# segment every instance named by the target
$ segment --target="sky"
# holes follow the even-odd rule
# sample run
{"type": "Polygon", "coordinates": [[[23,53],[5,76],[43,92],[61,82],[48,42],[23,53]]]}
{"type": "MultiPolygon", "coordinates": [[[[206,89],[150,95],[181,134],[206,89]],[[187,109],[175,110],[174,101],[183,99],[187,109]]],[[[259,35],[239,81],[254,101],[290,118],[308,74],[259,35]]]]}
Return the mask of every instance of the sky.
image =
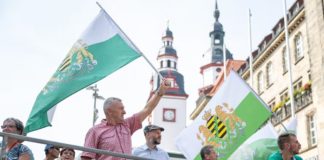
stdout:
{"type": "MultiPolygon", "coordinates": [[[[0,82],[0,118],[1,122],[8,117],[15,117],[26,123],[36,97],[55,71],[74,43],[98,13],[99,8],[94,0],[57,0],[53,1],[33,0],[0,0],[0,53],[1,57],[0,70],[1,75],[0,82]]],[[[215,7],[215,0],[100,0],[99,2],[127,35],[152,63],[157,66],[156,58],[159,50],[162,45],[161,37],[168,24],[170,29],[173,33],[174,39],[173,47],[177,50],[178,58],[178,70],[184,77],[186,93],[190,95],[187,100],[187,124],[191,123],[189,116],[195,107],[195,102],[198,97],[198,88],[202,87],[202,77],[198,71],[202,63],[202,55],[210,46],[210,40],[209,33],[212,29],[215,20],[213,16],[215,7]]],[[[225,39],[226,47],[233,53],[234,59],[245,60],[249,55],[248,9],[250,8],[252,13],[251,25],[252,33],[252,46],[254,51],[261,41],[270,31],[283,15],[283,0],[247,0],[243,1],[231,0],[218,0],[218,5],[220,12],[220,20],[225,31],[225,39]]],[[[92,91],[84,89],[58,104],[52,123],[53,126],[29,133],[27,136],[83,146],[85,134],[92,125],[93,100],[92,91]]],[[[112,96],[121,98],[126,108],[127,117],[142,109],[145,105],[151,88],[149,82],[154,71],[143,58],[139,58],[126,66],[97,83],[100,95],[106,98],[112,96]]],[[[44,158],[44,145],[25,142],[33,151],[36,159],[44,158]]],[[[141,131],[137,131],[133,136],[133,146],[138,146],[145,142],[141,131]]],[[[103,101],[97,100],[97,106],[99,113],[99,121],[104,118],[102,107],[103,101]]],[[[295,1],[287,0],[287,5],[289,6],[295,1]]]]}

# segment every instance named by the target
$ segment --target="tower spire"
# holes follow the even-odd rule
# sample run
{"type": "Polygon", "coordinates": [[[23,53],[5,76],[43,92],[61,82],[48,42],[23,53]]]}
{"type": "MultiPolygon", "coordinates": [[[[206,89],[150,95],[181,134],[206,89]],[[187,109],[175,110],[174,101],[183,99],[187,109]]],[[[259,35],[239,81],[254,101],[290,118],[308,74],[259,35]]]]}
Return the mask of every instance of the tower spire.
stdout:
{"type": "Polygon", "coordinates": [[[205,54],[204,52],[203,61],[203,65],[200,72],[203,74],[203,85],[204,87],[214,83],[217,78],[219,74],[223,69],[224,67],[224,62],[229,59],[233,59],[232,53],[224,47],[225,41],[224,43],[225,32],[224,32],[222,23],[219,20],[220,16],[220,12],[217,0],[215,0],[215,5],[214,16],[215,20],[213,26],[213,30],[209,33],[210,39],[210,50],[208,50],[205,54]]]}
{"type": "Polygon", "coordinates": [[[215,0],[215,9],[214,16],[216,20],[217,23],[220,15],[220,12],[218,8],[218,5],[217,0],[215,0]]]}

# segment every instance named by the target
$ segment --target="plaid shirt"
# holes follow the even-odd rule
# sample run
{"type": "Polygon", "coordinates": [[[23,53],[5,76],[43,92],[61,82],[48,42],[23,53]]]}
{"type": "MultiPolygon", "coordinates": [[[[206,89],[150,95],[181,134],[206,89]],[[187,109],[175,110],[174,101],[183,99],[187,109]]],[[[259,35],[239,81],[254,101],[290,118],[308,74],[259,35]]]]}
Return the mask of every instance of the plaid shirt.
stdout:
{"type": "MultiPolygon", "coordinates": [[[[131,117],[127,118],[124,122],[120,124],[114,125],[107,124],[107,122],[105,119],[101,121],[101,123],[91,128],[86,135],[84,147],[94,148],[99,149],[106,150],[114,152],[122,153],[131,155],[131,147],[132,145],[131,140],[131,136],[134,132],[142,127],[142,125],[139,117],[136,113],[131,117]]],[[[119,160],[123,158],[121,158],[105,155],[97,154],[89,152],[83,152],[81,156],[86,157],[92,158],[98,160],[119,160]]]]}
{"type": "MultiPolygon", "coordinates": [[[[30,160],[34,160],[33,154],[31,150],[25,145],[21,144],[19,144],[17,145],[8,151],[6,155],[5,154],[6,160],[18,160],[21,155],[28,154],[30,160]]],[[[2,145],[0,141],[0,146],[2,145]]]]}

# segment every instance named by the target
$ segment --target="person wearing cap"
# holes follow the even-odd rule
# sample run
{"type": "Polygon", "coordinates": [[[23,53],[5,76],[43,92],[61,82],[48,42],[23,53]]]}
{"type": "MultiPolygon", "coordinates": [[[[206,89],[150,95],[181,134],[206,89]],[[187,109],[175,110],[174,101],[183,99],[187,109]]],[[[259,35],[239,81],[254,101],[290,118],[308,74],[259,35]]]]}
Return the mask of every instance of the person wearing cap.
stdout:
{"type": "Polygon", "coordinates": [[[74,160],[75,158],[75,153],[74,149],[68,148],[63,148],[60,153],[60,160],[74,160]]]}
{"type": "MultiPolygon", "coordinates": [[[[6,153],[3,158],[7,160],[34,160],[33,154],[31,150],[26,145],[22,144],[22,141],[11,137],[8,137],[5,147],[5,151],[6,153]]],[[[15,134],[20,135],[24,135],[24,126],[22,122],[19,119],[10,117],[4,120],[2,125],[1,126],[2,132],[7,133],[15,134]]],[[[2,146],[2,142],[0,142],[0,146],[2,146]]]]}
{"type": "MultiPolygon", "coordinates": [[[[95,125],[94,127],[90,128],[86,135],[85,140],[84,147],[99,149],[130,155],[131,155],[131,150],[132,144],[131,139],[131,135],[136,131],[142,127],[142,123],[158,104],[161,98],[170,85],[166,79],[162,79],[159,89],[153,94],[148,102],[142,110],[128,118],[124,119],[124,116],[126,113],[121,99],[112,97],[105,100],[103,107],[106,119],[102,120],[100,124],[95,125]]],[[[82,152],[81,157],[82,160],[96,159],[97,160],[120,160],[125,158],[114,157],[109,155],[91,153],[93,152],[82,152]]]]}
{"type": "Polygon", "coordinates": [[[60,148],[58,147],[53,146],[55,145],[50,144],[46,144],[45,149],[44,148],[45,154],[46,156],[44,160],[54,160],[59,157],[60,152],[60,148]]]}
{"type": "Polygon", "coordinates": [[[161,142],[161,132],[164,131],[164,128],[154,125],[149,125],[144,128],[144,135],[146,140],[146,144],[143,145],[134,149],[133,150],[133,155],[147,158],[159,160],[168,160],[170,159],[168,153],[162,149],[156,146],[159,145],[161,142]]]}

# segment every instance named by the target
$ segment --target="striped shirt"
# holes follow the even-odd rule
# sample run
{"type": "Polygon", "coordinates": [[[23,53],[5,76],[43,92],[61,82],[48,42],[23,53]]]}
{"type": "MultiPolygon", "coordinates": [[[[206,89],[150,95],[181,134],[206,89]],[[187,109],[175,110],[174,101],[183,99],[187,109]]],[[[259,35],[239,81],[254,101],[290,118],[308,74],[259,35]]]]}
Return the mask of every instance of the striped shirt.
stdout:
{"type": "MultiPolygon", "coordinates": [[[[120,124],[114,125],[107,124],[106,119],[102,120],[100,124],[96,125],[89,130],[86,136],[85,141],[84,147],[94,148],[99,149],[131,155],[131,147],[132,145],[131,140],[131,136],[134,132],[142,127],[142,125],[138,114],[134,114],[134,115],[124,120],[124,122],[120,124]]],[[[87,157],[98,160],[119,160],[123,158],[121,158],[105,155],[97,154],[89,152],[83,152],[81,156],[83,157],[87,157]]]]}

